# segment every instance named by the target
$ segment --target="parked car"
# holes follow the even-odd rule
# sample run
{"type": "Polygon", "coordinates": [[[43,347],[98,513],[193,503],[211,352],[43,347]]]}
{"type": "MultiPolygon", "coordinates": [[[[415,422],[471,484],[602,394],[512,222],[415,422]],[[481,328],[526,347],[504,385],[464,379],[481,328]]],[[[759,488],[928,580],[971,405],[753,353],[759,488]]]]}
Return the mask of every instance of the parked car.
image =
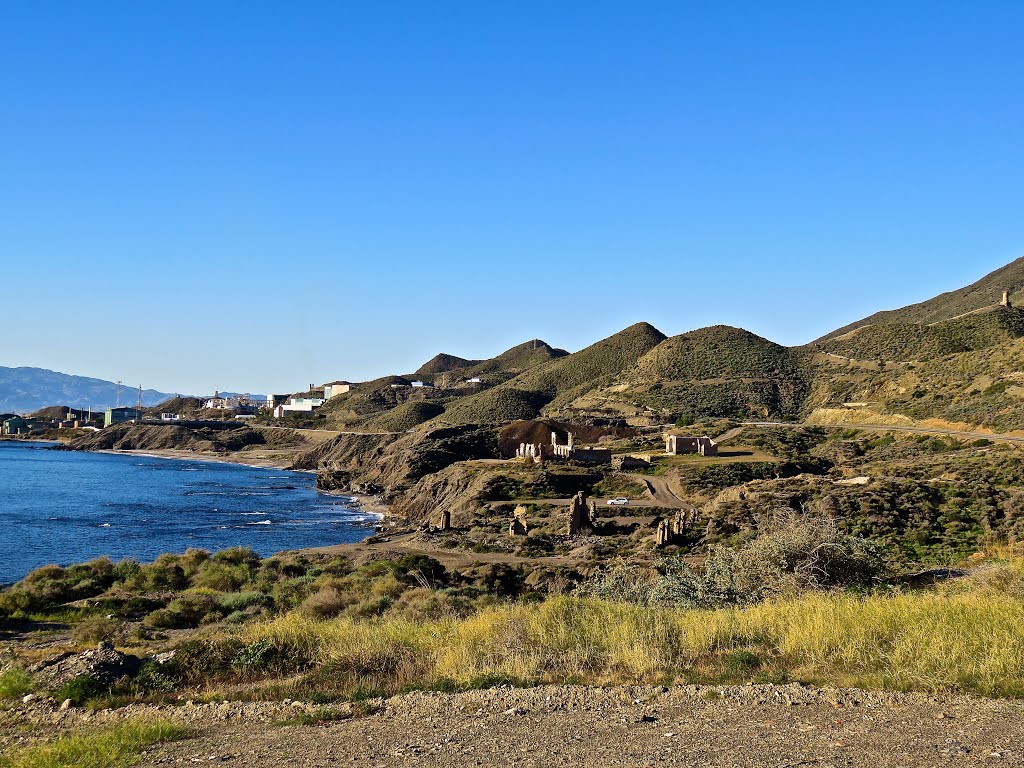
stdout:
{"type": "Polygon", "coordinates": [[[612,506],[624,506],[629,504],[629,499],[624,497],[619,497],[617,498],[610,499],[607,501],[607,505],[612,506]]]}

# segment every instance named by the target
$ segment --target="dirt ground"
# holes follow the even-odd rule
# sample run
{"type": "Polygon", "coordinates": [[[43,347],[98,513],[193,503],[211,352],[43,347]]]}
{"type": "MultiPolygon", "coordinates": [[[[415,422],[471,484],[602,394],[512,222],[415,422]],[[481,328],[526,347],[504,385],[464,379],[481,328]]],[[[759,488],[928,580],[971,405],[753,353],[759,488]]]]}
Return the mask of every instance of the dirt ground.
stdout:
{"type": "Polygon", "coordinates": [[[197,738],[160,747],[143,757],[142,766],[219,762],[256,768],[350,765],[389,768],[408,766],[478,766],[542,768],[553,766],[722,766],[772,768],[862,766],[877,768],[941,766],[1024,766],[1024,702],[805,688],[794,686],[586,688],[560,685],[523,690],[500,689],[453,694],[414,693],[377,703],[375,713],[338,722],[271,727],[227,721],[202,727],[197,738]]]}

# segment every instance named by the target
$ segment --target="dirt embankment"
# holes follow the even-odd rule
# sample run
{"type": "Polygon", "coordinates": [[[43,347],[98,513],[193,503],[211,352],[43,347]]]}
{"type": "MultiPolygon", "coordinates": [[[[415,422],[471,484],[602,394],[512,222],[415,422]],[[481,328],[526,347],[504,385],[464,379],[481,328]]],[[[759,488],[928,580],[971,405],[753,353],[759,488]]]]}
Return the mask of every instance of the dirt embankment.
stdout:
{"type": "Polygon", "coordinates": [[[474,426],[467,426],[421,431],[400,435],[358,434],[342,434],[304,454],[296,460],[295,468],[318,470],[318,481],[321,489],[377,495],[390,502],[406,494],[420,482],[433,483],[431,476],[460,462],[476,459],[497,458],[499,454],[493,430],[474,426]]]}
{"type": "Polygon", "coordinates": [[[552,686],[529,689],[496,689],[455,694],[416,693],[366,704],[373,714],[312,726],[273,728],[237,717],[240,705],[206,706],[207,715],[192,720],[201,735],[191,740],[158,747],[142,759],[145,767],[213,760],[257,768],[298,765],[314,768],[344,764],[401,768],[405,766],[553,768],[564,766],[714,766],[795,768],[799,766],[884,768],[938,766],[1021,765],[1024,760],[1024,704],[1016,701],[810,688],[782,685],[587,688],[572,686],[552,686]]]}

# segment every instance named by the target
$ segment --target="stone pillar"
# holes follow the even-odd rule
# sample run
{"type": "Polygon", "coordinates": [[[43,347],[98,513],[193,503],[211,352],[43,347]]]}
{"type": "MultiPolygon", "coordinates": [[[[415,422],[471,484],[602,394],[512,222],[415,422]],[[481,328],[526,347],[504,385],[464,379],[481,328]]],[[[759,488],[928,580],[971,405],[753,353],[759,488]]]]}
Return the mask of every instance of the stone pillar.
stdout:
{"type": "Polygon", "coordinates": [[[585,494],[580,490],[573,498],[570,503],[569,511],[568,530],[569,535],[574,535],[580,533],[589,533],[593,531],[593,523],[585,494]]]}
{"type": "Polygon", "coordinates": [[[443,531],[451,530],[451,514],[449,510],[446,509],[441,511],[439,521],[438,530],[443,531]]]}
{"type": "Polygon", "coordinates": [[[663,547],[669,545],[670,535],[668,525],[668,520],[663,519],[658,522],[656,544],[657,547],[663,547]]]}
{"type": "Polygon", "coordinates": [[[1004,290],[1002,296],[1001,305],[1010,309],[1012,306],[1009,296],[1009,291],[1004,290]]]}
{"type": "Polygon", "coordinates": [[[528,535],[527,509],[522,505],[518,505],[515,509],[508,530],[510,536],[524,536],[528,535]]]}

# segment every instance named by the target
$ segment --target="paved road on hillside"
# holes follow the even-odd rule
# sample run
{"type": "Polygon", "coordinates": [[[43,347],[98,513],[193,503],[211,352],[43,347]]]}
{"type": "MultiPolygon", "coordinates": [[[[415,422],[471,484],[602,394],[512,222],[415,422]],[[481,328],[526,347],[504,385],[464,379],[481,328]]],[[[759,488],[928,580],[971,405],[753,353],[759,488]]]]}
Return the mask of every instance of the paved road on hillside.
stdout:
{"type": "Polygon", "coordinates": [[[872,424],[850,424],[820,425],[800,423],[780,422],[745,422],[744,426],[794,428],[817,427],[827,429],[856,429],[868,431],[893,432],[899,432],[958,437],[969,439],[986,439],[991,441],[1024,444],[1024,436],[951,430],[924,427],[872,424]]]}

